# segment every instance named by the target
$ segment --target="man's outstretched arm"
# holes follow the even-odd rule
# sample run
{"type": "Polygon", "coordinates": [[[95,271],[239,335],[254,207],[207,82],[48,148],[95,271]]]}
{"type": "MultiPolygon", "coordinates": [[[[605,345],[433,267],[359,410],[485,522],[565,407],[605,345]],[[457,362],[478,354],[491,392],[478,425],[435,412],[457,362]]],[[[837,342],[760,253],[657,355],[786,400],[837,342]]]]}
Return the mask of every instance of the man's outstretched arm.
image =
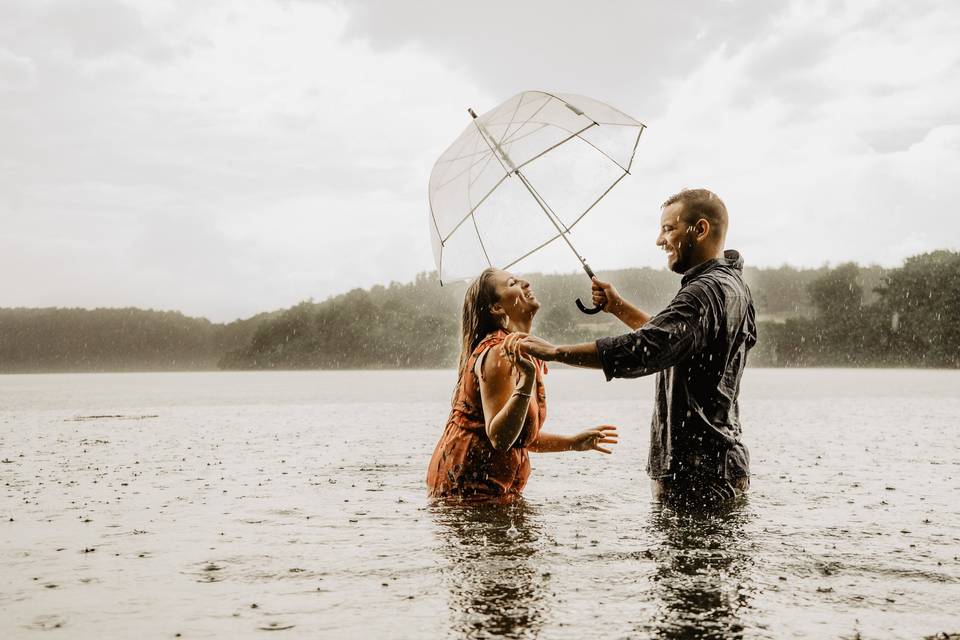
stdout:
{"type": "Polygon", "coordinates": [[[545,361],[559,362],[574,366],[598,369],[602,367],[595,341],[576,345],[556,346],[536,336],[526,336],[520,341],[519,348],[525,353],[545,361]]]}
{"type": "Polygon", "coordinates": [[[555,346],[536,336],[525,336],[512,347],[542,360],[561,362],[575,366],[602,369],[607,378],[632,378],[651,374],[674,365],[704,348],[707,335],[713,335],[713,317],[702,300],[688,292],[680,292],[668,307],[634,332],[614,337],[602,338],[596,342],[565,346],[555,346]]]}

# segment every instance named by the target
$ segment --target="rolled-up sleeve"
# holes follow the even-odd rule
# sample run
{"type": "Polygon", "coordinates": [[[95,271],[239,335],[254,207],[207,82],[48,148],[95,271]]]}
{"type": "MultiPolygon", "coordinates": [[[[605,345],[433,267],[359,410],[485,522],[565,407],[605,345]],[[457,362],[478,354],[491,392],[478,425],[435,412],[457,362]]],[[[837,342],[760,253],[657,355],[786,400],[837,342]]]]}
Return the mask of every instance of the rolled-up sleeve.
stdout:
{"type": "Polygon", "coordinates": [[[713,319],[702,299],[690,291],[682,290],[665,309],[637,330],[623,335],[598,339],[595,344],[603,371],[608,381],[614,378],[633,378],[651,374],[677,364],[705,347],[705,337],[712,332],[713,319]]]}

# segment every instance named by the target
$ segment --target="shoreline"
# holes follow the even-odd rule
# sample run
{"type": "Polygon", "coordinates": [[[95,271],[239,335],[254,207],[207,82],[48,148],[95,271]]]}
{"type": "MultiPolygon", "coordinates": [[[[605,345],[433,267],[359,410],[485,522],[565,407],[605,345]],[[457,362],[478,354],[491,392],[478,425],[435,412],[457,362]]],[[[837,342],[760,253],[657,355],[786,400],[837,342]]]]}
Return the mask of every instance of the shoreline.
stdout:
{"type": "MultiPolygon", "coordinates": [[[[89,369],[57,370],[0,371],[0,376],[67,375],[128,374],[157,374],[166,373],[173,374],[196,373],[257,373],[346,372],[455,371],[455,367],[386,367],[350,368],[274,368],[240,369],[201,368],[191,369],[115,369],[93,370],[89,369]]],[[[960,371],[960,367],[891,366],[882,365],[874,366],[833,366],[825,365],[803,366],[785,366],[749,365],[745,368],[753,370],[792,370],[867,371],[887,370],[894,371],[960,371]]],[[[548,367],[553,370],[577,370],[577,367],[551,362],[548,367]]]]}

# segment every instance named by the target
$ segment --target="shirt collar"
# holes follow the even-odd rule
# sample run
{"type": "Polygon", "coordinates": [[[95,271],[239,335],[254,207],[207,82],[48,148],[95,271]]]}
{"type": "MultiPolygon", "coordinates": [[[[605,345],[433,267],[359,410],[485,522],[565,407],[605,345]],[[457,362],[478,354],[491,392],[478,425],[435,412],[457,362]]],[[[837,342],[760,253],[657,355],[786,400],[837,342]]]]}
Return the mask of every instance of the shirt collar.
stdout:
{"type": "Polygon", "coordinates": [[[681,280],[681,286],[687,284],[690,280],[719,266],[724,266],[734,269],[738,271],[742,271],[744,262],[742,257],[737,250],[727,249],[724,253],[722,257],[708,260],[693,267],[685,272],[681,280]]]}

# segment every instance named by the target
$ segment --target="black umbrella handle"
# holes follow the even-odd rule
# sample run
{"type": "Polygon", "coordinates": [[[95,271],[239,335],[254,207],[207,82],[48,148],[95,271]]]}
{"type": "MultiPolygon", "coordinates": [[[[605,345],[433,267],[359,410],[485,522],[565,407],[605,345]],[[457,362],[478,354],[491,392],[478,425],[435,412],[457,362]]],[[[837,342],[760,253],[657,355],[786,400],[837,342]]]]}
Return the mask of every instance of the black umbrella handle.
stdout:
{"type": "Polygon", "coordinates": [[[581,301],[578,297],[575,302],[580,311],[585,314],[592,315],[596,314],[602,311],[602,306],[596,306],[591,308],[587,308],[581,301]]]}
{"type": "MultiPolygon", "coordinates": [[[[586,307],[581,301],[579,297],[574,301],[581,312],[588,315],[594,315],[600,312],[604,308],[601,306],[595,306],[591,308],[586,307]]],[[[583,267],[586,273],[591,280],[596,276],[588,264],[584,260],[583,267]]]]}

